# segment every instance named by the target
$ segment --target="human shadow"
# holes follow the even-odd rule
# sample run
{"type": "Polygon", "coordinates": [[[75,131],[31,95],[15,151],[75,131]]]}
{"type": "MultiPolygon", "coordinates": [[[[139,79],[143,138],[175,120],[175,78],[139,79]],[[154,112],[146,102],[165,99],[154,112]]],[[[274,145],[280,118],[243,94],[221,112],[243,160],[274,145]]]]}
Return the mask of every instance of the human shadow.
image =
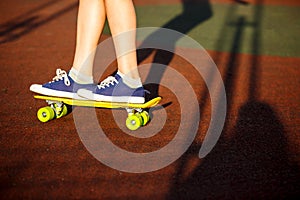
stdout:
{"type": "MultiPolygon", "coordinates": [[[[209,0],[182,0],[182,5],[183,9],[182,13],[172,19],[162,26],[161,28],[171,29],[172,30],[177,31],[183,34],[187,34],[189,32],[197,26],[211,17],[213,13],[210,5],[209,0]]],[[[164,31],[159,29],[147,37],[143,42],[137,49],[138,59],[139,64],[147,58],[154,52],[154,57],[152,63],[158,63],[168,67],[174,56],[174,52],[176,43],[180,38],[180,35],[176,36],[170,37],[171,39],[166,42],[165,47],[166,50],[160,49],[155,49],[143,48],[146,47],[154,41],[155,41],[155,38],[159,38],[164,31]]],[[[159,69],[151,68],[151,69],[146,79],[145,83],[155,83],[153,84],[146,84],[145,86],[146,90],[150,91],[150,95],[146,96],[146,99],[151,99],[157,96],[159,96],[158,85],[163,76],[165,69],[159,69]]]]}
{"type": "MultiPolygon", "coordinates": [[[[230,135],[232,138],[228,139],[224,137],[220,138],[219,142],[212,152],[206,157],[201,162],[192,173],[183,181],[179,181],[174,185],[169,194],[169,199],[263,199],[279,199],[300,196],[300,187],[299,183],[300,177],[298,166],[290,160],[288,150],[288,145],[283,124],[281,123],[277,114],[271,106],[266,103],[256,101],[252,101],[244,104],[240,109],[237,123],[230,135]]],[[[196,151],[198,148],[191,148],[196,151]]]]}
{"type": "MultiPolygon", "coordinates": [[[[200,145],[194,144],[182,157],[175,175],[172,181],[173,184],[169,193],[168,199],[287,199],[300,196],[300,173],[296,162],[292,160],[289,151],[288,141],[286,137],[287,133],[276,111],[271,105],[266,102],[259,101],[260,61],[257,56],[253,56],[250,61],[251,70],[250,68],[248,87],[245,91],[249,98],[238,109],[237,121],[231,130],[230,128],[228,118],[222,134],[213,150],[194,167],[190,174],[186,177],[184,176],[186,167],[191,157],[197,156],[200,145]]],[[[260,20],[263,15],[263,11],[261,6],[255,7],[254,14],[255,18],[253,23],[248,23],[247,18],[236,14],[236,6],[232,5],[228,11],[227,20],[224,26],[221,30],[220,37],[228,36],[232,35],[233,42],[229,53],[229,57],[224,67],[224,73],[223,77],[226,90],[228,103],[228,113],[232,113],[234,110],[232,105],[235,101],[236,95],[234,94],[238,75],[238,66],[241,66],[239,53],[243,40],[244,31],[245,27],[251,25],[253,29],[252,52],[255,55],[259,54],[260,36],[260,20]],[[236,32],[228,32],[226,26],[236,25],[236,32]]],[[[217,63],[220,59],[222,54],[217,54],[217,63]]],[[[257,0],[258,4],[263,1],[257,0]]]]}

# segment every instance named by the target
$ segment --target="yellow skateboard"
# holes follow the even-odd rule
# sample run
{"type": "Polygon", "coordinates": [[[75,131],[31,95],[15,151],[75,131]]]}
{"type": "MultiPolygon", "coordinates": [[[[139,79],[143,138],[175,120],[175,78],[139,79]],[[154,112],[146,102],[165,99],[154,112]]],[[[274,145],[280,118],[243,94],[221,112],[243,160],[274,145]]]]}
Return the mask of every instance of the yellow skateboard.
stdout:
{"type": "Polygon", "coordinates": [[[142,104],[128,103],[104,102],[95,101],[91,100],[80,100],[68,98],[57,97],[49,96],[35,95],[34,98],[44,100],[49,104],[49,106],[43,107],[38,110],[37,115],[38,119],[42,122],[46,122],[55,118],[60,118],[68,113],[67,105],[78,106],[90,107],[105,108],[124,108],[128,111],[128,116],[126,120],[126,125],[128,129],[132,130],[136,130],[140,127],[145,125],[150,121],[149,113],[145,109],[153,107],[157,105],[160,101],[162,97],[157,97],[149,101],[142,104]]]}

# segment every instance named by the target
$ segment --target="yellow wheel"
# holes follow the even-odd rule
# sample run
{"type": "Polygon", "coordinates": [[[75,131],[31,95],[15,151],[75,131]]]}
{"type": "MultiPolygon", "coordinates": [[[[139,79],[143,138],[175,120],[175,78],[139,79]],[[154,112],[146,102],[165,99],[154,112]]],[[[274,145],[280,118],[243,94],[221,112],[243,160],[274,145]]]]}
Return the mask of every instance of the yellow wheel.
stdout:
{"type": "MultiPolygon", "coordinates": [[[[59,107],[60,114],[56,116],[58,117],[56,118],[61,118],[61,117],[66,115],[68,112],[67,106],[65,105],[63,105],[60,109],[59,107]]],[[[58,109],[58,107],[54,108],[57,109],[58,109]]]]}
{"type": "Polygon", "coordinates": [[[148,123],[150,119],[149,115],[147,111],[144,111],[140,113],[140,114],[142,118],[143,123],[141,124],[144,126],[148,123]]]}
{"type": "Polygon", "coordinates": [[[141,114],[130,114],[127,119],[126,121],[126,125],[128,129],[133,131],[138,129],[138,128],[142,126],[142,119],[140,115],[141,114]]]}
{"type": "Polygon", "coordinates": [[[46,122],[54,118],[55,117],[55,113],[53,109],[51,107],[47,106],[47,107],[40,108],[37,113],[37,115],[38,119],[42,122],[46,122]]]}

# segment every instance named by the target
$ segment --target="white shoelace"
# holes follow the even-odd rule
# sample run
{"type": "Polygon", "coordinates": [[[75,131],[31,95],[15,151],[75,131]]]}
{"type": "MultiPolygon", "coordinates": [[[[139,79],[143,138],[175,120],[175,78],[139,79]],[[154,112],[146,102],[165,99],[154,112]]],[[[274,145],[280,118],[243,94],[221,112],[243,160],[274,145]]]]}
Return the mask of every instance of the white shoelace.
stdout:
{"type": "Polygon", "coordinates": [[[98,88],[101,89],[105,89],[106,87],[110,87],[110,85],[114,85],[119,83],[118,82],[115,77],[111,76],[108,77],[101,82],[99,86],[98,84],[98,88]]]}
{"type": "Polygon", "coordinates": [[[59,69],[56,70],[56,75],[51,82],[55,82],[57,81],[64,80],[64,84],[67,86],[70,86],[70,80],[69,80],[67,72],[63,70],[59,69]]]}

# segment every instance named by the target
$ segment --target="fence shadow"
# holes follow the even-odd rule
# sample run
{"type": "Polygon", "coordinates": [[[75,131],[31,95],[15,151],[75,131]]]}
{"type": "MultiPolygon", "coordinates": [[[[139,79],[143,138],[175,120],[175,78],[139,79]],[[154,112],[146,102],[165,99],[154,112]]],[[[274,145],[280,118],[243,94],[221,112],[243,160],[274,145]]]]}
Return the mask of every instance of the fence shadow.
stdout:
{"type": "Polygon", "coordinates": [[[78,7],[78,2],[76,2],[72,3],[53,13],[48,16],[44,17],[39,15],[38,11],[45,9],[53,5],[54,4],[60,2],[57,0],[52,0],[54,1],[49,1],[34,8],[12,19],[7,22],[0,25],[0,44],[1,44],[14,41],[28,34],[43,25],[48,23],[53,20],[54,20],[78,7]]]}

